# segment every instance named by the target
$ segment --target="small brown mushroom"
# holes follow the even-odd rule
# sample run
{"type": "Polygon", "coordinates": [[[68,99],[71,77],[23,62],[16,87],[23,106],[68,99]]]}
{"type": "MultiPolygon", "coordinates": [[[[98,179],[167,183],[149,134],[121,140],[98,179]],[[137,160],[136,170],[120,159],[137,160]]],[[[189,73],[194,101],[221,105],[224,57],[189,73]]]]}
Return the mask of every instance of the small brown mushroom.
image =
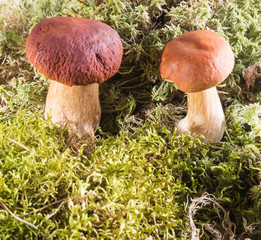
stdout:
{"type": "Polygon", "coordinates": [[[211,140],[216,142],[220,141],[224,133],[225,127],[225,118],[221,103],[216,88],[217,85],[224,81],[231,72],[234,66],[234,54],[228,42],[221,36],[213,32],[206,30],[199,30],[186,33],[178,37],[167,43],[163,50],[161,57],[160,70],[162,78],[175,83],[179,89],[187,93],[188,109],[187,116],[177,124],[177,133],[188,132],[192,137],[200,134],[204,136],[205,143],[211,140]]]}
{"type": "Polygon", "coordinates": [[[26,54],[30,62],[43,74],[51,80],[46,102],[45,116],[46,118],[50,115],[53,123],[59,126],[67,125],[80,135],[88,134],[93,135],[100,121],[101,113],[99,98],[99,84],[105,81],[116,73],[120,66],[123,53],[123,47],[120,39],[117,33],[109,26],[99,21],[73,17],[53,17],[39,22],[32,30],[28,36],[26,42],[26,54]]]}

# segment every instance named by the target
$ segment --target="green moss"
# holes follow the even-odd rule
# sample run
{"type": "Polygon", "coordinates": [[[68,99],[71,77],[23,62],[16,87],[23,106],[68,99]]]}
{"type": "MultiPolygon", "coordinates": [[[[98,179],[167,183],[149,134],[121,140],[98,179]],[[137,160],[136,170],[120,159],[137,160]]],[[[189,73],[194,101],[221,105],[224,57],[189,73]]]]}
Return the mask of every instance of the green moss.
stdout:
{"type": "MultiPolygon", "coordinates": [[[[253,211],[255,207],[246,193],[250,190],[253,200],[257,201],[257,183],[256,174],[261,171],[260,165],[261,157],[258,145],[247,144],[242,147],[221,143],[222,152],[210,144],[205,144],[188,136],[180,137],[171,134],[167,129],[148,122],[143,128],[137,129],[132,133],[124,131],[117,137],[104,137],[96,142],[96,150],[88,160],[83,154],[83,146],[77,155],[72,154],[71,150],[66,147],[64,136],[48,122],[38,116],[42,113],[28,114],[23,111],[18,111],[16,117],[6,122],[1,122],[0,133],[2,143],[0,148],[1,166],[1,181],[3,185],[0,191],[1,198],[14,213],[32,223],[39,226],[39,231],[33,231],[7,214],[4,210],[0,210],[4,223],[0,228],[0,233],[4,236],[13,229],[11,233],[17,237],[30,235],[34,237],[39,236],[40,232],[51,238],[65,238],[69,236],[79,239],[83,239],[87,236],[91,239],[104,238],[117,239],[142,239],[157,234],[161,239],[178,237],[186,233],[185,226],[187,222],[184,205],[187,200],[186,195],[197,196],[204,192],[211,192],[220,197],[220,201],[228,210],[229,208],[240,233],[241,229],[242,211],[245,211],[244,218],[257,221],[259,214],[253,211]],[[67,199],[54,218],[44,219],[57,208],[58,204],[49,207],[42,211],[36,210],[60,199],[67,199]],[[6,139],[10,138],[29,147],[31,151],[26,150],[6,139]],[[39,154],[39,158],[33,154],[39,154]]],[[[204,222],[209,220],[214,213],[212,209],[207,209],[197,218],[204,222]]]]}
{"type": "MultiPolygon", "coordinates": [[[[246,89],[243,79],[243,72],[246,67],[260,59],[260,9],[258,0],[236,1],[170,1],[166,0],[140,1],[111,0],[107,1],[89,1],[16,1],[11,5],[5,1],[3,6],[6,14],[1,16],[0,22],[1,34],[1,82],[6,84],[1,86],[0,133],[0,199],[14,214],[39,228],[33,228],[14,218],[0,206],[0,239],[189,239],[192,232],[188,209],[196,198],[208,193],[216,195],[219,204],[227,211],[237,237],[258,239],[261,228],[260,219],[261,128],[260,85],[257,80],[253,93],[246,89]],[[118,32],[124,45],[124,57],[119,73],[102,85],[100,91],[102,110],[102,122],[95,139],[95,147],[82,139],[74,138],[68,134],[67,129],[59,129],[43,118],[44,103],[49,82],[30,66],[24,55],[25,38],[30,28],[43,18],[53,15],[67,15],[91,18],[106,22],[118,32]],[[226,38],[235,52],[236,64],[232,74],[219,88],[227,120],[227,130],[220,144],[203,143],[198,139],[186,135],[176,136],[175,123],[186,115],[186,96],[172,84],[162,80],[159,73],[158,63],[161,50],[167,42],[185,32],[203,28],[218,32],[226,38]],[[256,102],[251,104],[242,103],[251,95],[256,102]],[[14,11],[20,5],[19,12],[14,11]],[[10,18],[13,24],[8,26],[10,18]]],[[[193,217],[196,227],[200,229],[201,239],[213,239],[213,234],[205,228],[207,223],[214,224],[217,231],[224,237],[229,229],[224,229],[224,212],[211,206],[201,206],[193,217]]]]}

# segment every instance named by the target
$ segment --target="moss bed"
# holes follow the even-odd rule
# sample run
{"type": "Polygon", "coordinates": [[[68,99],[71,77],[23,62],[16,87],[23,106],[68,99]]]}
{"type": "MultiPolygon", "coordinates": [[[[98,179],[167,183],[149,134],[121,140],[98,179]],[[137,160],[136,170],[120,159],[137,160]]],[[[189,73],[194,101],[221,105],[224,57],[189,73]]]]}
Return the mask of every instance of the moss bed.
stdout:
{"type": "Polygon", "coordinates": [[[257,63],[261,58],[261,10],[259,0],[201,0],[197,1],[143,0],[73,0],[69,1],[29,0],[1,0],[0,5],[0,191],[0,239],[199,239],[261,239],[261,70],[257,63]],[[124,55],[120,71],[100,87],[100,96],[102,111],[102,119],[94,141],[87,141],[51,124],[50,120],[45,120],[43,116],[46,95],[49,81],[30,65],[25,55],[25,40],[32,27],[42,19],[54,16],[73,16],[99,20],[108,24],[118,32],[124,47],[124,55]],[[220,144],[204,143],[187,135],[176,136],[175,124],[186,115],[186,95],[173,84],[162,80],[159,71],[159,56],[165,44],[172,39],[186,32],[199,29],[207,29],[219,33],[229,42],[234,52],[236,61],[233,72],[218,88],[227,121],[226,131],[220,144]],[[245,73],[246,69],[255,63],[255,82],[250,83],[245,73]]]}

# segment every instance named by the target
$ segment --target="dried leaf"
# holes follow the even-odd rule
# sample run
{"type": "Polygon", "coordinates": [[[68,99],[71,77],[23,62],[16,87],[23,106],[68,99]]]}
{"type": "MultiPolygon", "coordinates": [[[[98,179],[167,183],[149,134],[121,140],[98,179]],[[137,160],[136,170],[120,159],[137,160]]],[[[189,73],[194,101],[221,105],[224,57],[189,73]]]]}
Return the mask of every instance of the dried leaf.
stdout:
{"type": "Polygon", "coordinates": [[[257,74],[259,66],[261,66],[261,60],[256,63],[252,65],[251,65],[247,68],[245,70],[244,74],[244,78],[246,82],[247,88],[254,87],[257,74]]]}

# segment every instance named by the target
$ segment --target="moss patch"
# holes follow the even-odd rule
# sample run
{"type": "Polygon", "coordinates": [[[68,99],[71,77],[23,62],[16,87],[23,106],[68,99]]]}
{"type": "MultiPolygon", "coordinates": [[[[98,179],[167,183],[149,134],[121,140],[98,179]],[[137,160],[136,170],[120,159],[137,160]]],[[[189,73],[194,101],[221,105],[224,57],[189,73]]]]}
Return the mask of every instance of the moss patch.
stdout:
{"type": "Polygon", "coordinates": [[[1,34],[0,38],[1,50],[1,84],[0,135],[0,200],[18,217],[35,226],[34,228],[12,216],[0,205],[0,239],[191,239],[194,230],[199,231],[200,240],[232,236],[239,239],[249,238],[258,239],[261,229],[260,220],[261,192],[260,178],[261,168],[261,118],[259,70],[255,86],[250,90],[245,87],[244,69],[260,59],[260,9],[258,0],[238,1],[170,1],[166,0],[140,1],[111,0],[107,1],[56,1],[15,1],[12,5],[4,1],[3,7],[5,13],[0,20],[1,34]],[[102,110],[102,122],[93,145],[83,139],[72,138],[65,129],[59,129],[43,118],[45,99],[49,81],[31,67],[24,55],[25,39],[30,28],[43,18],[54,15],[85,17],[102,21],[113,27],[120,34],[124,47],[124,57],[119,73],[102,85],[100,91],[102,110]],[[186,96],[172,84],[162,80],[159,73],[158,62],[161,50],[168,41],[185,32],[197,29],[208,29],[223,35],[231,45],[236,57],[236,64],[232,73],[219,89],[227,120],[227,130],[220,144],[205,143],[186,135],[176,137],[175,124],[186,115],[186,96]],[[17,5],[21,11],[16,12],[17,5]]]}

